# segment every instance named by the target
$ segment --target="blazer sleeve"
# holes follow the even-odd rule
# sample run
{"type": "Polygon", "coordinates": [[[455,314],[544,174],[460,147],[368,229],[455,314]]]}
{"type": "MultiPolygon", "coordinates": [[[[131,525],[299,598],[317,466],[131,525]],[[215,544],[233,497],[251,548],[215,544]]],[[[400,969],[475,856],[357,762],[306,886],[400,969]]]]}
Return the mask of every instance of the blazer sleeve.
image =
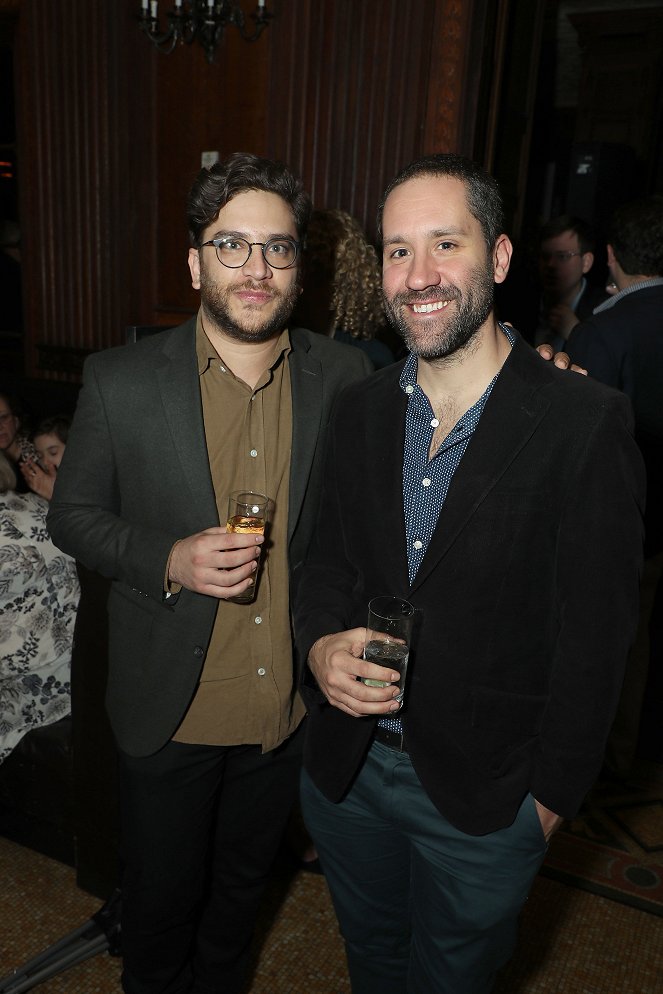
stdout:
{"type": "MultiPolygon", "coordinates": [[[[179,536],[163,527],[155,527],[148,506],[156,497],[155,493],[143,500],[146,512],[142,519],[128,513],[123,506],[124,497],[118,476],[116,451],[123,443],[110,426],[107,407],[108,400],[102,385],[104,366],[97,361],[100,355],[87,359],[84,369],[83,386],[50,506],[47,522],[52,539],[57,546],[89,568],[107,577],[120,580],[139,592],[161,601],[166,564],[170,550],[179,536]]],[[[136,432],[142,427],[134,425],[136,432]]]]}
{"type": "Polygon", "coordinates": [[[600,770],[605,745],[620,694],[627,656],[635,635],[639,603],[639,579],[642,562],[642,509],[644,505],[645,479],[643,463],[630,431],[630,406],[627,399],[616,394],[608,401],[582,446],[559,520],[556,562],[556,612],[560,627],[555,641],[548,700],[541,727],[531,792],[546,807],[565,817],[573,817],[600,770]]]}

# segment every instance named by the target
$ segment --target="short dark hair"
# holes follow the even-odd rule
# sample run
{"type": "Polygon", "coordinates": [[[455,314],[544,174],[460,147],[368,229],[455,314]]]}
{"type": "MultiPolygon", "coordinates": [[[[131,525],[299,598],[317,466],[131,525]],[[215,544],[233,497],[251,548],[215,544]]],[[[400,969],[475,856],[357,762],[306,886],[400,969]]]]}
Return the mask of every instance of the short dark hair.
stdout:
{"type": "Polygon", "coordinates": [[[41,435],[53,434],[66,446],[72,419],[66,415],[57,415],[41,420],[33,434],[33,439],[41,435]]]}
{"type": "Polygon", "coordinates": [[[557,237],[569,231],[577,236],[580,253],[594,253],[596,240],[592,226],[585,220],[577,216],[565,214],[550,219],[542,225],[539,231],[539,244],[551,238],[557,237]]]}
{"type": "Polygon", "coordinates": [[[198,248],[204,231],[216,218],[223,207],[235,196],[243,192],[258,190],[276,194],[286,202],[292,211],[299,239],[304,239],[311,210],[311,201],[300,180],[282,163],[252,154],[239,152],[231,155],[226,159],[200,171],[191,188],[187,203],[187,213],[189,233],[192,246],[198,248]]]}
{"type": "Polygon", "coordinates": [[[378,208],[377,225],[379,236],[382,237],[382,222],[385,204],[391,192],[398,186],[412,179],[424,176],[446,176],[459,179],[465,184],[468,208],[471,214],[480,224],[488,249],[492,250],[498,237],[504,230],[504,210],[502,196],[498,182],[480,165],[467,157],[452,153],[440,153],[426,156],[416,160],[399,172],[388,186],[378,208]]]}
{"type": "Polygon", "coordinates": [[[617,261],[626,275],[663,276],[663,194],[654,194],[625,204],[616,209],[611,219],[608,229],[608,242],[612,247],[617,261]]]}

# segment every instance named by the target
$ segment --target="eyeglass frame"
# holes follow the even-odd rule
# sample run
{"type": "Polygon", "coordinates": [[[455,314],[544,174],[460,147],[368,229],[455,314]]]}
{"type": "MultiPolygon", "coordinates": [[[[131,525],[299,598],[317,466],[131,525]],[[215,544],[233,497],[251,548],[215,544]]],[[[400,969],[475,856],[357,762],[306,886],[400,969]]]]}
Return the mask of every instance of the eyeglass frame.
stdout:
{"type": "Polygon", "coordinates": [[[281,237],[277,236],[269,239],[265,242],[250,242],[246,239],[240,236],[229,236],[226,235],[201,243],[200,249],[207,246],[214,246],[217,259],[225,268],[238,269],[246,265],[250,260],[254,246],[260,246],[263,259],[265,263],[269,268],[280,272],[285,271],[293,267],[298,260],[301,243],[288,236],[281,237]],[[246,259],[240,264],[236,266],[231,266],[224,262],[219,258],[218,249],[221,243],[231,238],[236,241],[241,242],[247,245],[249,250],[246,259]],[[275,266],[266,259],[265,252],[265,248],[273,242],[288,242],[294,247],[295,255],[293,261],[286,266],[282,267],[275,266]]]}
{"type": "Polygon", "coordinates": [[[568,262],[572,258],[576,256],[582,256],[588,253],[580,251],[560,250],[547,252],[541,251],[539,253],[539,259],[546,263],[553,260],[560,262],[568,262]]]}

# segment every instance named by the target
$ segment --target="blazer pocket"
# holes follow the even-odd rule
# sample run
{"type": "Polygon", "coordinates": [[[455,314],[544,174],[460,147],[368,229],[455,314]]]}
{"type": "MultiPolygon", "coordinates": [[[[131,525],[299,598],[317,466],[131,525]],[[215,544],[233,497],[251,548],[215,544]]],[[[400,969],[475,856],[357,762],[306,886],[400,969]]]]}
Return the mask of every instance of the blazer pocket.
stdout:
{"type": "Polygon", "coordinates": [[[494,777],[503,776],[517,761],[522,761],[523,755],[529,753],[538,737],[544,712],[548,701],[548,695],[538,695],[508,692],[491,688],[478,687],[473,690],[471,718],[472,736],[472,752],[483,768],[494,777]]]}

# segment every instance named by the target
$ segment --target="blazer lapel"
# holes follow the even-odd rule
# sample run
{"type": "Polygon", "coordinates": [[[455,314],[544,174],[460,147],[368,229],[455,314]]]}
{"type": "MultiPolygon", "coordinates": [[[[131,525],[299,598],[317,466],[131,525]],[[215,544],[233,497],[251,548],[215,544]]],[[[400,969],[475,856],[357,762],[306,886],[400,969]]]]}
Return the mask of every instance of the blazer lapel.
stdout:
{"type": "Polygon", "coordinates": [[[320,361],[310,354],[308,342],[296,334],[297,329],[292,329],[291,334],[292,349],[289,356],[293,425],[289,491],[288,528],[288,542],[290,542],[299,518],[308,482],[320,429],[323,389],[323,373],[320,361]]]}
{"type": "Polygon", "coordinates": [[[367,465],[359,476],[367,481],[372,503],[368,517],[382,546],[381,559],[385,567],[385,592],[391,589],[405,593],[409,588],[409,582],[403,502],[403,479],[402,475],[407,397],[398,382],[404,363],[400,363],[389,370],[393,375],[378,387],[382,395],[370,400],[367,412],[366,441],[362,455],[367,465]]]}
{"type": "Polygon", "coordinates": [[[183,496],[197,517],[208,527],[210,519],[218,522],[218,515],[210,471],[202,412],[195,343],[195,318],[170,337],[164,348],[164,363],[155,370],[161,396],[165,426],[171,435],[176,457],[179,461],[188,490],[183,496]]]}
{"type": "MultiPolygon", "coordinates": [[[[524,380],[520,370],[532,362],[544,363],[523,343],[518,341],[501,372],[474,434],[454,476],[429,547],[411,589],[417,589],[444,556],[471,519],[476,510],[505,472],[513,460],[532,435],[549,407],[549,403],[539,388],[544,383],[535,376],[524,380]]],[[[529,368],[536,373],[538,367],[534,366],[529,368]]]]}

